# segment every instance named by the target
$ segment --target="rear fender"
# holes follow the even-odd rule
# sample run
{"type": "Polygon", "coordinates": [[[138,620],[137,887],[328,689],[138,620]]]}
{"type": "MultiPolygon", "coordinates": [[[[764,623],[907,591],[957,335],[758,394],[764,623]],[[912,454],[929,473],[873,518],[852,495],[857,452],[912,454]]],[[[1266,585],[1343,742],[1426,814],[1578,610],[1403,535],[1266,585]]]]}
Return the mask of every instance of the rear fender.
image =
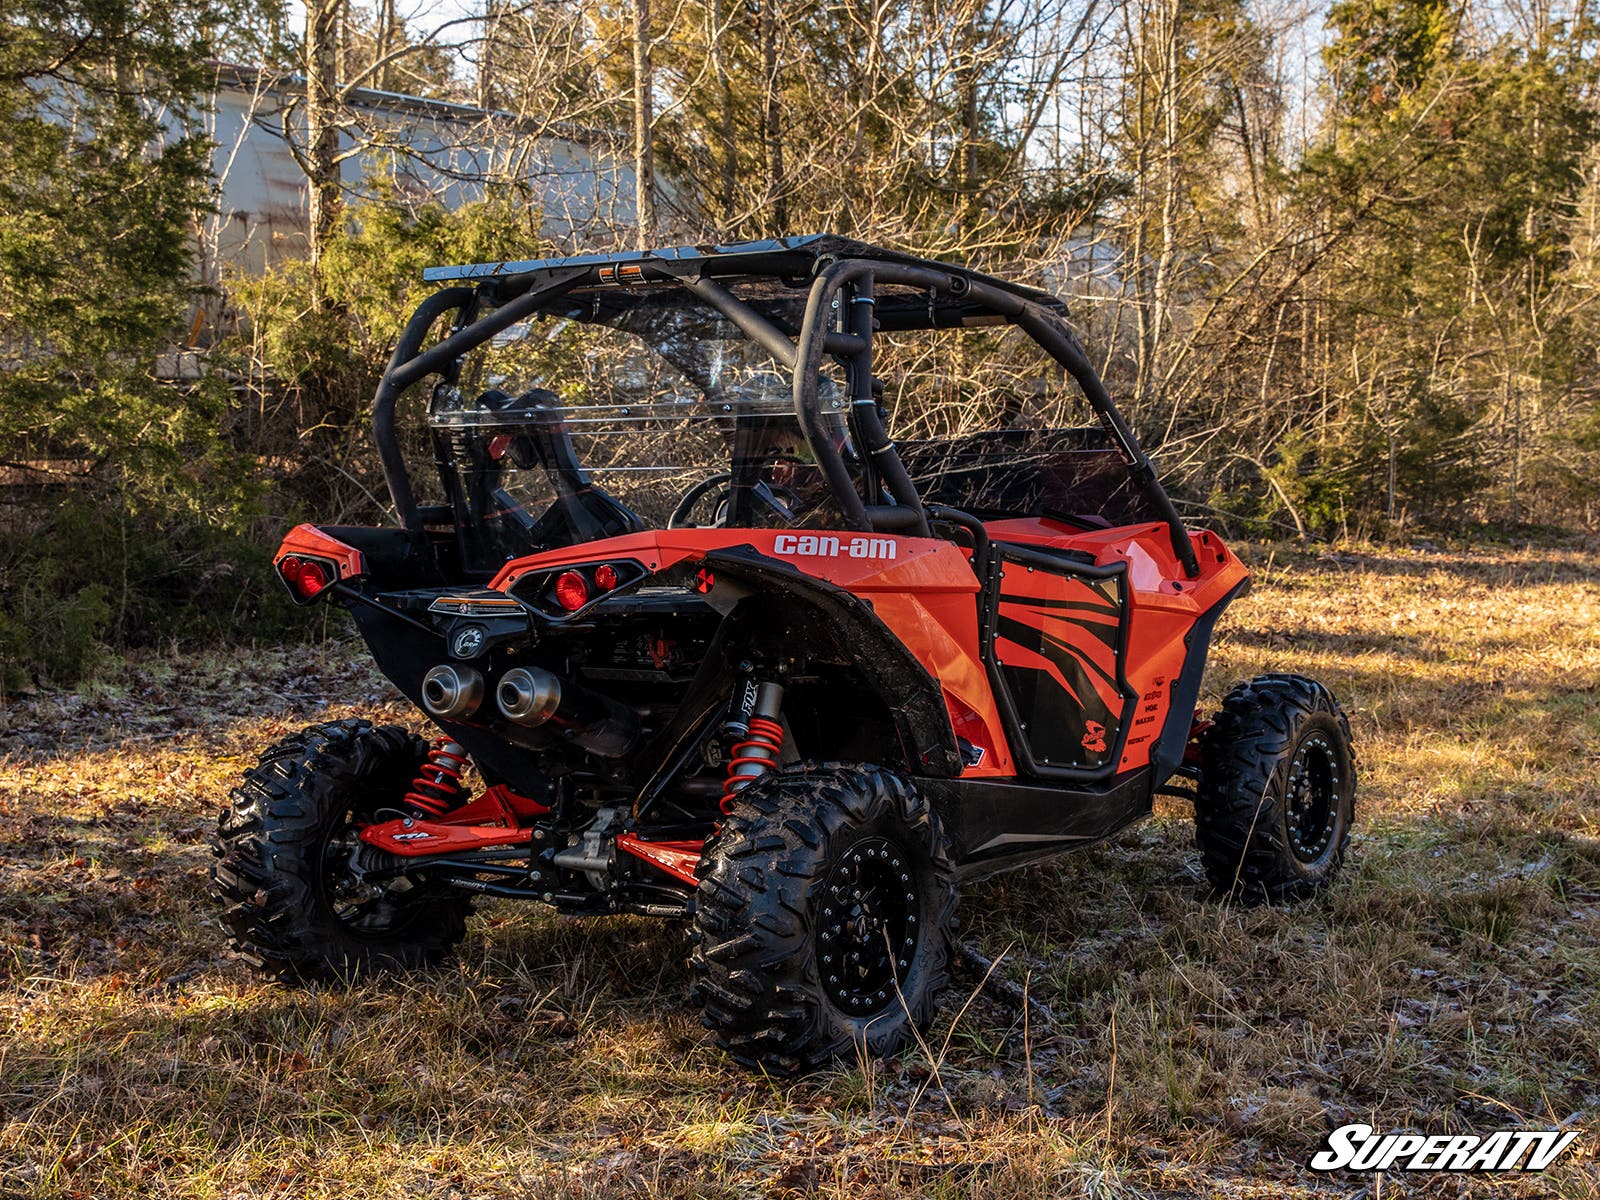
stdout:
{"type": "Polygon", "coordinates": [[[1194,728],[1195,712],[1215,624],[1231,602],[1249,592],[1252,580],[1247,576],[1232,587],[1224,596],[1201,614],[1183,640],[1185,649],[1183,667],[1172,685],[1170,702],[1160,734],[1150,753],[1155,788],[1164,785],[1184,760],[1194,728]]]}
{"type": "Polygon", "coordinates": [[[940,685],[904,643],[896,637],[865,601],[843,588],[744,545],[707,552],[703,561],[719,581],[731,578],[754,593],[739,605],[759,622],[764,636],[779,644],[825,649],[854,667],[887,708],[899,737],[904,765],[915,774],[942,777],[959,775],[962,762],[940,685]]]}
{"type": "Polygon", "coordinates": [[[726,614],[732,611],[736,590],[760,593],[763,602],[741,608],[741,620],[759,612],[787,622],[795,645],[837,645],[840,661],[856,664],[895,722],[907,762],[916,773],[960,772],[959,757],[950,765],[958,745],[950,722],[975,749],[978,773],[1004,775],[1012,770],[1009,751],[978,651],[976,596],[980,587],[964,550],[949,541],[884,534],[710,528],[649,531],[509,561],[489,586],[511,593],[523,581],[570,565],[629,561],[655,576],[703,571],[717,582],[705,600],[726,614]]]}

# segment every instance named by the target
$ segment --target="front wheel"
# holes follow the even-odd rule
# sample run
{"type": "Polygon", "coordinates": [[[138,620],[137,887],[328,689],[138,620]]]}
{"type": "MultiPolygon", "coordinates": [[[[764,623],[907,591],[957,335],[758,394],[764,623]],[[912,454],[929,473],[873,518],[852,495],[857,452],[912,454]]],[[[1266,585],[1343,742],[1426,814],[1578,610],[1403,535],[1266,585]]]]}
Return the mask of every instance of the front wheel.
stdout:
{"type": "Polygon", "coordinates": [[[1239,683],[1228,693],[1212,727],[1201,737],[1201,763],[1196,799],[1196,840],[1209,881],[1220,892],[1251,901],[1300,899],[1329,884],[1343,863],[1353,821],[1356,771],[1348,720],[1331,691],[1316,681],[1296,675],[1274,674],[1239,683]]]}
{"type": "Polygon", "coordinates": [[[891,1054],[931,1021],[950,961],[957,895],[952,858],[937,816],[915,787],[880,767],[863,765],[776,772],[746,786],[702,858],[695,919],[695,994],[720,1045],[738,1061],[783,1075],[818,1067],[859,1047],[874,1056],[891,1054]]]}
{"type": "Polygon", "coordinates": [[[463,936],[471,898],[449,888],[414,886],[404,890],[362,882],[358,866],[356,832],[386,809],[398,808],[426,753],[426,742],[400,727],[350,720],[313,726],[274,745],[246,774],[219,818],[211,885],[234,949],[264,973],[282,980],[352,977],[372,971],[427,966],[441,960],[463,936]]]}

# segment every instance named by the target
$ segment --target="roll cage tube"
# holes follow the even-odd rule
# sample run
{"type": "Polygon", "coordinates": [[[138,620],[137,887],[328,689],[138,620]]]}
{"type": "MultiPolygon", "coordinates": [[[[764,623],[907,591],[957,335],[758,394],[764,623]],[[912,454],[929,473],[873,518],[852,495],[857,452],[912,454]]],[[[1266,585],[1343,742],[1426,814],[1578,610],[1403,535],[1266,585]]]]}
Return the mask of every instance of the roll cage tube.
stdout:
{"type": "MultiPolygon", "coordinates": [[[[794,403],[799,424],[849,529],[906,531],[930,537],[929,523],[916,490],[882,424],[873,388],[872,353],[876,283],[883,282],[972,299],[1016,324],[1071,374],[1124,456],[1134,481],[1146,492],[1168,526],[1175,553],[1191,579],[1200,573],[1187,530],[1145,455],[1071,331],[1035,301],[963,274],[912,264],[869,259],[837,260],[818,275],[811,288],[798,345],[775,325],[709,278],[662,263],[660,270],[715,307],[793,373],[794,403]],[[864,455],[865,476],[873,495],[880,480],[896,503],[868,505],[862,498],[819,407],[818,382],[824,358],[832,353],[848,373],[849,427],[864,455]],[[832,328],[835,299],[847,286],[852,291],[843,330],[832,328]]],[[[373,400],[373,429],[386,482],[402,522],[414,535],[422,536],[422,519],[393,427],[397,396],[430,371],[454,371],[463,355],[537,310],[540,305],[597,276],[596,267],[585,264],[548,276],[542,287],[529,285],[481,321],[470,320],[485,287],[503,296],[515,278],[498,277],[492,285],[447,288],[425,299],[407,324],[373,400]],[[418,353],[421,342],[440,315],[456,309],[462,314],[449,336],[426,352],[418,353]]]]}
{"type": "Polygon", "coordinates": [[[797,416],[810,447],[824,473],[848,527],[865,530],[909,530],[928,537],[927,519],[916,491],[882,425],[871,383],[874,287],[881,282],[970,297],[1018,325],[1073,377],[1125,458],[1134,481],[1145,491],[1169,528],[1173,549],[1189,578],[1198,577],[1199,565],[1185,526],[1141,447],[1071,332],[1033,301],[966,276],[908,264],[854,259],[836,262],[818,275],[809,296],[795,362],[794,393],[797,416]],[[843,361],[849,373],[850,423],[867,460],[897,503],[893,505],[865,504],[820,413],[817,383],[823,360],[830,351],[843,361]],[[840,292],[849,287],[852,293],[845,321],[853,348],[829,329],[840,292]]]}
{"type": "Polygon", "coordinates": [[[536,311],[539,305],[572,289],[594,274],[594,268],[585,265],[556,275],[542,287],[529,287],[480,321],[469,320],[485,288],[504,293],[508,280],[502,278],[475,288],[457,287],[444,289],[426,298],[409,319],[376,391],[373,403],[373,431],[385,480],[402,524],[417,538],[424,536],[421,515],[395,432],[394,416],[397,399],[409,386],[433,371],[450,372],[456,369],[462,356],[536,311]],[[426,351],[418,353],[423,339],[440,316],[453,310],[462,313],[448,337],[426,351]]]}

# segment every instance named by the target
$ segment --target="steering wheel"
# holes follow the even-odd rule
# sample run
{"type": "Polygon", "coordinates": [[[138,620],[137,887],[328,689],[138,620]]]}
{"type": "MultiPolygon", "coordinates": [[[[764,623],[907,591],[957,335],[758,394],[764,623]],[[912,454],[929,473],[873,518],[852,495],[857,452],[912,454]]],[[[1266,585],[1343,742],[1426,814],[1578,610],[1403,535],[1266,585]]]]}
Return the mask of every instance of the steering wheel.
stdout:
{"type": "MultiPolygon", "coordinates": [[[[732,490],[732,472],[722,472],[713,475],[692,486],[682,497],[666,523],[669,529],[721,526],[726,518],[726,505],[732,490]],[[708,526],[692,525],[689,521],[690,514],[705,498],[715,493],[711,508],[716,517],[708,526]]],[[[789,526],[798,525],[798,520],[792,509],[803,502],[802,496],[794,489],[786,485],[761,481],[752,486],[751,494],[754,499],[789,526]]]]}

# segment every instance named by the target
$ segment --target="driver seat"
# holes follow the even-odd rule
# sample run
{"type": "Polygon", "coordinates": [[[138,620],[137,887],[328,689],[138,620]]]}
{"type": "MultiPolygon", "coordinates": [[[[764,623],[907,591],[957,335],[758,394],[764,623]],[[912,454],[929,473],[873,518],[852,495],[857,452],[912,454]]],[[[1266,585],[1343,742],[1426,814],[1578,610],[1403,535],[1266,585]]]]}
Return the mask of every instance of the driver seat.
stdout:
{"type": "Polygon", "coordinates": [[[514,398],[502,392],[485,393],[480,402],[492,410],[533,411],[536,415],[532,431],[515,435],[505,450],[519,468],[542,467],[555,492],[555,501],[534,523],[529,533],[537,545],[546,548],[566,546],[644,531],[648,526],[642,517],[594,482],[579,460],[570,432],[560,414],[561,402],[557,393],[536,387],[514,398]]]}

